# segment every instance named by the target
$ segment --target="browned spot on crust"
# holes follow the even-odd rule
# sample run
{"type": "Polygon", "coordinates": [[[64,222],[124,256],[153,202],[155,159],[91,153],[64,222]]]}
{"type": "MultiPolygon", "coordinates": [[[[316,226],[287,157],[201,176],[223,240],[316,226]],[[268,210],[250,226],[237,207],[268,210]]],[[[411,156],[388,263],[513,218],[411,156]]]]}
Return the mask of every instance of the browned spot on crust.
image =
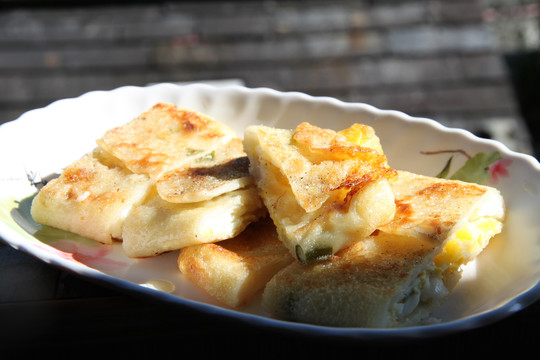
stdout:
{"type": "Polygon", "coordinates": [[[148,154],[141,158],[136,160],[130,161],[128,161],[128,164],[135,169],[139,168],[143,169],[148,168],[157,167],[161,166],[166,158],[166,155],[159,153],[150,153],[152,154],[148,154]]]}
{"type": "Polygon", "coordinates": [[[411,216],[413,212],[412,206],[408,203],[398,200],[396,200],[396,214],[400,216],[400,217],[404,217],[411,216]]]}
{"type": "Polygon", "coordinates": [[[328,155],[333,155],[338,159],[353,158],[361,161],[365,161],[369,163],[374,167],[384,167],[387,162],[386,156],[371,148],[356,145],[349,141],[342,135],[338,134],[332,130],[319,128],[305,122],[298,125],[292,138],[298,143],[308,147],[313,152],[323,151],[328,155]]]}
{"type": "Polygon", "coordinates": [[[65,170],[65,171],[62,177],[62,181],[66,184],[71,184],[86,183],[90,181],[94,178],[94,174],[91,170],[83,168],[69,168],[65,170]]]}
{"type": "Polygon", "coordinates": [[[429,198],[433,196],[439,196],[442,194],[450,194],[450,193],[463,195],[470,196],[479,196],[485,193],[486,189],[476,186],[472,184],[460,184],[453,182],[442,182],[440,183],[436,183],[421,190],[417,194],[424,197],[429,198]]]}
{"type": "Polygon", "coordinates": [[[155,110],[161,110],[166,112],[171,118],[179,123],[179,130],[186,134],[203,132],[201,134],[210,138],[223,136],[223,132],[212,129],[214,131],[207,131],[212,128],[211,121],[196,113],[163,103],[158,103],[152,108],[155,110]]]}

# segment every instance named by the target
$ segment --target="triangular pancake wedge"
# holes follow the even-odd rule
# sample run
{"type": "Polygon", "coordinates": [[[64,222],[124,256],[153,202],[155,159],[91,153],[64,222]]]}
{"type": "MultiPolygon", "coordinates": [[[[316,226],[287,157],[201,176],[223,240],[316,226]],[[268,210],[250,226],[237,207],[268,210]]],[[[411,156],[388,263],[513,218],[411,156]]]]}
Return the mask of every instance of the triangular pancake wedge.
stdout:
{"type": "Polygon", "coordinates": [[[393,218],[395,205],[389,181],[396,173],[387,166],[386,157],[380,151],[380,146],[372,146],[380,143],[373,131],[366,131],[368,141],[364,138],[361,144],[352,141],[346,136],[329,129],[323,129],[303,122],[293,130],[279,129],[258,125],[248,127],[244,134],[244,149],[250,161],[250,171],[271,217],[276,225],[280,238],[293,255],[304,263],[310,263],[330,256],[341,249],[371,234],[375,229],[393,218]],[[369,143],[372,147],[361,146],[369,143]]]}

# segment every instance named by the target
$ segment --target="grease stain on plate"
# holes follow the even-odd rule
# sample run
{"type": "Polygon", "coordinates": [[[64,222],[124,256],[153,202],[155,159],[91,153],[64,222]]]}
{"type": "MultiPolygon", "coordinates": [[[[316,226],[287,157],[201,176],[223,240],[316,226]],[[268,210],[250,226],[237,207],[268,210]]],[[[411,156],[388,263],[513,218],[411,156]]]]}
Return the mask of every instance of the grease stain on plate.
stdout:
{"type": "Polygon", "coordinates": [[[175,289],[175,285],[171,282],[167,280],[159,279],[151,279],[153,280],[149,280],[145,283],[141,283],[140,285],[144,287],[156,290],[162,291],[168,293],[172,293],[175,289]]]}

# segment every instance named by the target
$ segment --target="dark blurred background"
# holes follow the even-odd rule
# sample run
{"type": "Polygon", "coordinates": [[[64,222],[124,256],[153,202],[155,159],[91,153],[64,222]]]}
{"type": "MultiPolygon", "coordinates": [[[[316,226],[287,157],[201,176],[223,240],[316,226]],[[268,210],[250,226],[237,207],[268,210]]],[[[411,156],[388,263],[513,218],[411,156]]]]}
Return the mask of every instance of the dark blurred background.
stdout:
{"type": "Polygon", "coordinates": [[[539,0],[397,1],[152,1],[50,1],[0,0],[0,123],[15,119],[24,111],[44,106],[57,99],[77,96],[91,90],[106,90],[125,85],[144,85],[160,82],[178,82],[219,81],[240,83],[250,87],[268,87],[284,91],[299,91],[314,95],[332,96],[346,101],[365,102],[382,108],[401,110],[411,115],[430,117],[450,126],[466,128],[479,135],[501,140],[514,150],[530,153],[535,151],[539,120],[539,0]]]}

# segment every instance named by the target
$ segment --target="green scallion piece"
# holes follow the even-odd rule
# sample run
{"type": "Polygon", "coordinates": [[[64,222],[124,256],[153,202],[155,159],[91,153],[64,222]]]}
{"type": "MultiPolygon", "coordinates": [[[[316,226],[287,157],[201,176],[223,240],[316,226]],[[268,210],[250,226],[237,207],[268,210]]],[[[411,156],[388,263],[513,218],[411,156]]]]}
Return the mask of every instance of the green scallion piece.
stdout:
{"type": "Polygon", "coordinates": [[[306,252],[302,248],[300,245],[297,245],[295,249],[297,257],[300,262],[304,264],[310,264],[319,261],[327,259],[331,257],[333,252],[331,247],[320,248],[312,249],[306,252]]]}

